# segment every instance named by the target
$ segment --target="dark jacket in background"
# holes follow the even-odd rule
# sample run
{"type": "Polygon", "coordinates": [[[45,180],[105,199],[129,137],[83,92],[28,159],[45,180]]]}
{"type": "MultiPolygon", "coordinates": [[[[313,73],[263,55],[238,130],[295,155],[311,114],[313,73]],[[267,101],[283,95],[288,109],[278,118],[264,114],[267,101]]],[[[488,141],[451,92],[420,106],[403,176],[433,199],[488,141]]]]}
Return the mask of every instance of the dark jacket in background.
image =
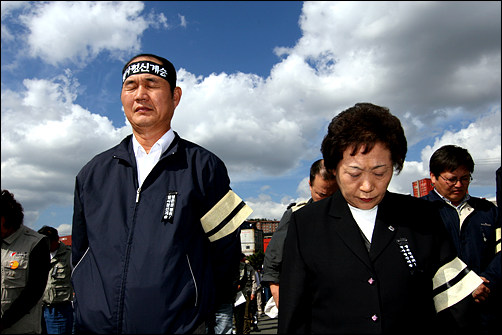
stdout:
{"type": "Polygon", "coordinates": [[[306,205],[313,202],[312,197],[307,201],[301,202],[297,204],[292,204],[292,206],[285,211],[278,225],[277,229],[273,234],[265,253],[263,267],[263,276],[261,281],[266,285],[270,283],[274,283],[278,284],[280,281],[280,274],[283,256],[284,243],[287,233],[292,213],[306,205]]]}
{"type": "Polygon", "coordinates": [[[501,229],[500,212],[497,206],[487,200],[471,196],[467,202],[474,210],[466,217],[460,229],[460,219],[456,209],[447,203],[433,190],[422,198],[433,203],[439,211],[444,224],[452,239],[460,259],[472,270],[480,276],[484,277],[491,282],[484,284],[491,289],[489,300],[476,305],[476,309],[479,313],[481,327],[477,329],[478,333],[486,330],[492,333],[502,330],[502,273],[501,269],[502,263],[500,248],[501,243],[500,239],[501,229]]]}

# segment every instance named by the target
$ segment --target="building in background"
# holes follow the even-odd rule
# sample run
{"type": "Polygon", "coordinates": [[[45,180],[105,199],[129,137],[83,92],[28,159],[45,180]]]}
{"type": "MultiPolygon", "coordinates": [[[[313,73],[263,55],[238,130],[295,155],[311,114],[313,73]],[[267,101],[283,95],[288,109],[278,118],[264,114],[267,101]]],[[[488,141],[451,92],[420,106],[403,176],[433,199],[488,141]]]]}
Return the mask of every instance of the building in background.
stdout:
{"type": "Polygon", "coordinates": [[[261,220],[249,220],[244,222],[241,226],[241,248],[242,252],[246,255],[250,255],[260,251],[264,253],[273,234],[276,231],[280,221],[272,220],[261,220]]]}
{"type": "Polygon", "coordinates": [[[261,220],[259,221],[255,221],[254,227],[257,229],[263,230],[264,236],[272,235],[277,229],[279,224],[279,221],[271,220],[261,220]]]}

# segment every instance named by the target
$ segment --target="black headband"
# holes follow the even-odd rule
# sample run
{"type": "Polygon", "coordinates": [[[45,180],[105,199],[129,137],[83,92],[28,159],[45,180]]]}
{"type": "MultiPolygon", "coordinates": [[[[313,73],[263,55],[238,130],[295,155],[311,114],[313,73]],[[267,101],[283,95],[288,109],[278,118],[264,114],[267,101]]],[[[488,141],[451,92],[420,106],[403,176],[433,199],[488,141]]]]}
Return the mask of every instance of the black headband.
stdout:
{"type": "Polygon", "coordinates": [[[122,85],[128,77],[137,74],[147,73],[155,75],[160,77],[168,81],[171,86],[174,77],[174,84],[176,79],[175,74],[169,73],[162,65],[149,61],[140,61],[129,64],[124,70],[122,74],[122,85]]]}

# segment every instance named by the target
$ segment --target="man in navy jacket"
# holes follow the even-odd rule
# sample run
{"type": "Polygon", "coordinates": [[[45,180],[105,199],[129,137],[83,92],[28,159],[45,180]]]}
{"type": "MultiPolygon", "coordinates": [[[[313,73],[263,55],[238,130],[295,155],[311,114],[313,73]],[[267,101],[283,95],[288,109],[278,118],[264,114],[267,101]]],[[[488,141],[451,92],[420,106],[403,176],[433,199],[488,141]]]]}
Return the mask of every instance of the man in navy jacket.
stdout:
{"type": "Polygon", "coordinates": [[[502,327],[500,320],[502,314],[501,275],[501,228],[498,207],[486,200],[468,195],[468,189],[474,170],[474,161],[466,149],[453,145],[445,145],[434,152],[430,160],[430,175],[435,188],[423,198],[434,203],[438,208],[445,226],[449,232],[456,247],[459,257],[468,267],[479,275],[485,281],[472,293],[476,303],[476,311],[479,322],[476,331],[482,334],[499,332],[502,327]]]}
{"type": "Polygon", "coordinates": [[[82,168],[76,178],[72,238],[72,261],[75,268],[72,277],[75,293],[76,332],[101,333],[205,333],[207,319],[215,313],[218,297],[233,289],[232,280],[239,267],[239,259],[241,251],[239,226],[252,211],[230,188],[230,182],[225,165],[216,155],[197,145],[181,138],[171,128],[171,120],[181,97],[181,88],[176,86],[176,73],[173,65],[167,60],[156,55],[142,54],[132,58],[123,69],[121,98],[126,116],[132,127],[133,133],[116,146],[96,156],[82,168]]]}

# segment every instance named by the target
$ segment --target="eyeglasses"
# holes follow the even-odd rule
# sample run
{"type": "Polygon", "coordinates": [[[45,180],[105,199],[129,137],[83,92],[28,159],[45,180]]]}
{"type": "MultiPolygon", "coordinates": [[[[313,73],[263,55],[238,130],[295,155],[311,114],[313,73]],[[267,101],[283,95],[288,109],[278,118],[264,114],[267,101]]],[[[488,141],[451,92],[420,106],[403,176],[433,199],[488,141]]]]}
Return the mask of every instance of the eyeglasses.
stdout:
{"type": "Polygon", "coordinates": [[[460,181],[462,185],[468,184],[473,180],[472,175],[461,177],[463,178],[452,177],[454,178],[446,178],[440,175],[439,175],[446,183],[448,186],[452,186],[456,185],[458,181],[460,181]]]}

